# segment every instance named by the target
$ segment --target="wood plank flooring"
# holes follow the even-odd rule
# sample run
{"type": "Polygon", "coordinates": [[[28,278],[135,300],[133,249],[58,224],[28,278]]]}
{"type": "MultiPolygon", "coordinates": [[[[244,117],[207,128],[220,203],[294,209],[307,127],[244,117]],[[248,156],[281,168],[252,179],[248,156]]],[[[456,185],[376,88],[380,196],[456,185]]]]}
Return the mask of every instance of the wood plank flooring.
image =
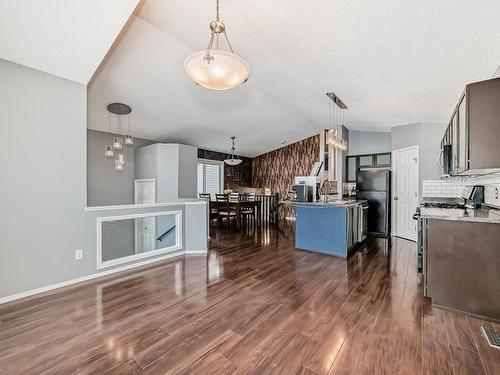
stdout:
{"type": "Polygon", "coordinates": [[[18,302],[0,306],[0,374],[289,374],[500,374],[500,351],[489,346],[481,330],[482,323],[500,329],[498,324],[484,322],[461,314],[433,308],[422,296],[419,276],[416,271],[415,243],[403,240],[371,239],[346,262],[337,258],[295,250],[293,244],[293,227],[283,223],[279,228],[246,229],[237,233],[215,227],[208,257],[193,256],[177,258],[145,269],[18,302]]]}

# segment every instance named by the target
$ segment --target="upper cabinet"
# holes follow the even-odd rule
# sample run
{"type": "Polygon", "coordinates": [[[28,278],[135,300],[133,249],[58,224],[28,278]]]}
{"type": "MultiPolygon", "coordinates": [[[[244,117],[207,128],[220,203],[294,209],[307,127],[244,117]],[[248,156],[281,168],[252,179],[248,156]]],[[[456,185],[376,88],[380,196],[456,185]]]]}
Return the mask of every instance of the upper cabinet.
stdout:
{"type": "Polygon", "coordinates": [[[378,154],[356,155],[347,157],[346,166],[347,171],[346,176],[346,182],[356,182],[357,177],[357,173],[359,169],[368,168],[386,168],[391,166],[391,153],[380,153],[378,154]]]}
{"type": "Polygon", "coordinates": [[[500,77],[467,85],[453,113],[449,124],[442,141],[440,145],[451,145],[452,174],[471,174],[500,169],[500,77]]]}
{"type": "Polygon", "coordinates": [[[458,123],[457,127],[458,135],[458,148],[459,152],[457,156],[457,173],[461,173],[465,172],[468,168],[468,154],[467,133],[466,110],[466,104],[465,95],[463,95],[457,109],[457,119],[458,123]]]}

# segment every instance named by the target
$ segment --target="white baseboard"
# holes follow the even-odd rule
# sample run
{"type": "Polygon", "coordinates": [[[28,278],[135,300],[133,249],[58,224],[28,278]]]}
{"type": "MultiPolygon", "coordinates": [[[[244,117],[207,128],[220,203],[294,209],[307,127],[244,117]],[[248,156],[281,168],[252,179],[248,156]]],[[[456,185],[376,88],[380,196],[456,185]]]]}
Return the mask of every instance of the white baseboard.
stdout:
{"type": "Polygon", "coordinates": [[[185,253],[187,255],[206,255],[208,254],[208,250],[186,250],[185,253]]]}
{"type": "Polygon", "coordinates": [[[156,262],[162,261],[171,258],[185,255],[198,254],[202,254],[202,252],[182,251],[176,251],[162,256],[123,266],[91,274],[81,277],[58,283],[27,291],[4,297],[0,298],[0,305],[5,303],[39,294],[72,285],[80,283],[112,274],[147,265],[156,262]]]}

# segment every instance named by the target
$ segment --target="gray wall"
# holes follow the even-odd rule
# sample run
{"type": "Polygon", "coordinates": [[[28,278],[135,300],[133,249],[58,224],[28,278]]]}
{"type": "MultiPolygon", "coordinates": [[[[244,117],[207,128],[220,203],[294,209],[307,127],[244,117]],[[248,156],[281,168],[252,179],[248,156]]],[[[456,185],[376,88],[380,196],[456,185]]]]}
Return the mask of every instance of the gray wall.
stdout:
{"type": "Polygon", "coordinates": [[[375,132],[363,131],[349,130],[349,149],[348,151],[349,155],[372,154],[376,153],[391,152],[391,132],[375,132]]]}
{"type": "Polygon", "coordinates": [[[105,147],[111,144],[114,134],[87,129],[87,206],[104,206],[128,204],[134,204],[134,159],[135,149],[142,146],[151,144],[156,142],[135,137],[133,146],[124,146],[123,153],[125,157],[125,164],[124,171],[116,171],[114,168],[114,159],[104,157],[104,151],[105,147]]]}
{"type": "Polygon", "coordinates": [[[156,196],[157,202],[168,202],[181,198],[196,198],[197,194],[197,158],[198,150],[196,147],[178,144],[160,143],[137,148],[135,154],[135,178],[140,179],[147,179],[152,178],[156,180],[156,196]]]}
{"type": "Polygon", "coordinates": [[[439,179],[442,173],[437,160],[440,152],[440,143],[446,128],[446,123],[416,123],[412,124],[394,127],[391,130],[391,134],[392,150],[395,150],[416,145],[419,145],[419,188],[421,191],[421,181],[425,179],[439,179]]]}
{"type": "MultiPolygon", "coordinates": [[[[2,132],[0,139],[0,168],[3,182],[0,194],[0,298],[96,273],[96,217],[163,211],[179,210],[183,212],[184,231],[191,221],[198,226],[197,230],[191,230],[190,235],[196,237],[187,241],[184,232],[182,236],[186,250],[206,250],[206,227],[199,224],[200,212],[196,211],[197,217],[191,217],[183,204],[167,207],[94,211],[85,211],[86,191],[86,86],[5,61],[0,59],[0,121],[2,132]],[[75,249],[84,249],[84,260],[74,261],[75,249]],[[188,246],[205,246],[193,248],[188,246]]],[[[206,205],[198,205],[197,210],[205,209],[206,205]]]]}

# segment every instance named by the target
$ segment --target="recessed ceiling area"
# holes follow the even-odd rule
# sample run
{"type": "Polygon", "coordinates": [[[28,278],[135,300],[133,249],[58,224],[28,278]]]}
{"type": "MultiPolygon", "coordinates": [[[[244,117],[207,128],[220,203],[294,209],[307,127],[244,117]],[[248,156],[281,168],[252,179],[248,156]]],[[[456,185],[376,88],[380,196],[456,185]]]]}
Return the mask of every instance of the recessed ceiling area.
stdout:
{"type": "Polygon", "coordinates": [[[251,66],[250,81],[235,89],[223,92],[210,91],[192,83],[183,70],[183,60],[191,53],[206,47],[209,36],[208,24],[215,18],[215,0],[145,0],[140,3],[126,28],[90,82],[88,90],[89,128],[108,131],[106,105],[116,101],[129,104],[133,108],[132,119],[134,136],[161,141],[180,142],[220,151],[229,151],[231,134],[237,137],[237,152],[246,156],[254,156],[279,147],[284,138],[290,143],[311,135],[328,125],[328,99],[324,93],[334,91],[347,104],[346,125],[352,129],[387,131],[393,126],[417,122],[446,122],[465,84],[492,77],[500,62],[500,34],[497,29],[500,16],[500,2],[470,2],[442,1],[426,2],[404,1],[337,1],[315,0],[304,2],[249,0],[221,0],[221,15],[235,52],[245,58],[251,66]]]}
{"type": "Polygon", "coordinates": [[[50,0],[1,0],[0,5],[0,58],[7,60],[80,83],[87,84],[140,0],[84,0],[72,1],[50,0]]]}

